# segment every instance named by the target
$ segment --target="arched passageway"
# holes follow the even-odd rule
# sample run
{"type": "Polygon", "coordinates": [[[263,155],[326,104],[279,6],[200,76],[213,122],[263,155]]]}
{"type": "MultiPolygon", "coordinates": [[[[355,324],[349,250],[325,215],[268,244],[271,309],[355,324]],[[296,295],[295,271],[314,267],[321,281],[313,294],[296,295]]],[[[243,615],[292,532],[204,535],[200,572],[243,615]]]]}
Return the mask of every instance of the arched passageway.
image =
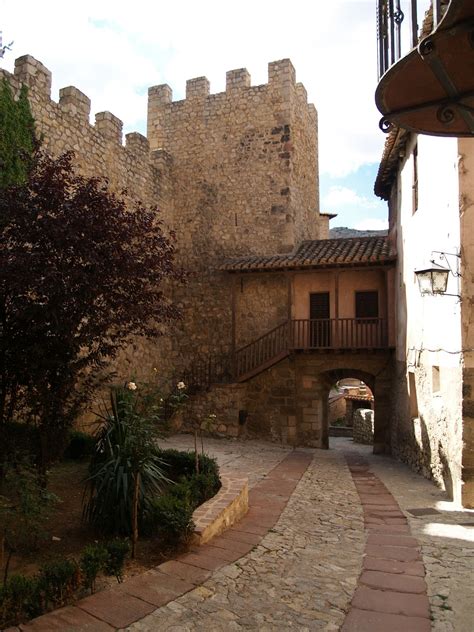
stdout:
{"type": "Polygon", "coordinates": [[[374,453],[390,453],[390,402],[392,386],[392,359],[390,354],[370,354],[331,354],[305,355],[296,358],[296,401],[298,428],[298,442],[323,448],[329,448],[328,394],[332,386],[341,379],[354,378],[365,383],[374,396],[374,453]]]}

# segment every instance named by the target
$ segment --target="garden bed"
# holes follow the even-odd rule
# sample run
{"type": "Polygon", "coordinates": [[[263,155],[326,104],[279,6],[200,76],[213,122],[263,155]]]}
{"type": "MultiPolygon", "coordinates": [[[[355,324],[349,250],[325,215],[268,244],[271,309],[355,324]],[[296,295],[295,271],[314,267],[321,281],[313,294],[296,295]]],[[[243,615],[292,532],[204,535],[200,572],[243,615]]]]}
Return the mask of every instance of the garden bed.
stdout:
{"type": "MultiPolygon", "coordinates": [[[[51,513],[46,524],[47,536],[41,539],[39,547],[33,552],[13,555],[10,560],[8,578],[21,579],[20,584],[7,583],[3,589],[0,580],[0,628],[25,621],[29,618],[71,602],[88,594],[91,587],[97,592],[117,583],[113,573],[100,572],[97,579],[87,584],[87,569],[83,566],[84,552],[96,548],[92,553],[93,558],[102,544],[109,547],[111,542],[123,542],[123,534],[104,533],[83,522],[84,481],[89,472],[89,462],[68,460],[54,466],[49,473],[48,492],[58,497],[60,501],[51,513]],[[45,568],[54,563],[54,589],[49,581],[44,584],[45,568]],[[65,566],[71,565],[71,560],[77,575],[73,578],[69,569],[68,581],[59,580],[65,566]],[[22,576],[39,588],[26,589],[22,576]],[[113,540],[114,535],[122,535],[122,540],[113,540]],[[39,609],[35,604],[39,599],[43,605],[39,609]],[[27,596],[22,599],[14,596],[20,594],[27,596]]],[[[144,572],[160,564],[186,549],[192,538],[193,530],[193,508],[209,499],[213,498],[221,485],[214,460],[202,455],[199,458],[201,473],[195,474],[195,454],[169,450],[158,453],[165,464],[164,469],[169,480],[151,505],[152,511],[141,524],[141,535],[137,545],[135,559],[128,559],[117,577],[123,580],[144,572]]],[[[227,502],[228,488],[228,483],[218,504],[221,510],[227,502]]],[[[104,571],[108,570],[105,558],[100,567],[104,571]]],[[[4,555],[1,569],[3,578],[6,560],[4,555]]]]}

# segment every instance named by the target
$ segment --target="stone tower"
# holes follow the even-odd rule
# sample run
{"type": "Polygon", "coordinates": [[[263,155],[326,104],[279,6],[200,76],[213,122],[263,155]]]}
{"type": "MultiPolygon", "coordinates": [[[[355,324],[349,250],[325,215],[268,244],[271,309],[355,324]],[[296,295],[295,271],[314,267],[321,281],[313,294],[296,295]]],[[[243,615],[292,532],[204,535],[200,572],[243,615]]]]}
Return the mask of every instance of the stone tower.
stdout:
{"type": "Polygon", "coordinates": [[[228,280],[217,269],[226,258],[246,254],[275,254],[291,251],[301,240],[319,238],[319,213],[317,139],[317,114],[314,105],[308,104],[305,87],[295,81],[295,71],[290,61],[286,59],[268,64],[268,84],[253,87],[247,69],[227,71],[225,92],[210,95],[210,82],[204,77],[187,80],[185,100],[173,101],[171,89],[167,84],[149,88],[147,136],[152,150],[160,150],[169,155],[170,204],[166,204],[167,218],[177,233],[177,248],[180,262],[192,275],[186,287],[177,291],[184,317],[182,330],[177,334],[174,363],[179,367],[198,355],[229,348],[231,331],[231,294],[228,280]]]}

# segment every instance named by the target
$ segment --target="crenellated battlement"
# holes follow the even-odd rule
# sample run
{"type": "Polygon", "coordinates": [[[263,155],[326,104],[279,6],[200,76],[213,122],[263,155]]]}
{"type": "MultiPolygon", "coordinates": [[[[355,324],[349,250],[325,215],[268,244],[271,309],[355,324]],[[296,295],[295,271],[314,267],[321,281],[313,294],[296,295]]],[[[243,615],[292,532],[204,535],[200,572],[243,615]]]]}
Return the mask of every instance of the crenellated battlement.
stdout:
{"type": "Polygon", "coordinates": [[[87,96],[74,86],[71,86],[60,89],[59,94],[59,104],[62,109],[72,115],[80,118],[89,123],[89,119],[91,107],[91,101],[87,96]]]}
{"type": "MultiPolygon", "coordinates": [[[[94,132],[100,135],[97,140],[102,139],[109,143],[115,144],[132,153],[137,153],[141,157],[150,150],[148,140],[139,133],[127,134],[127,142],[123,146],[123,122],[109,111],[95,113],[95,125],[90,124],[91,106],[91,99],[75,86],[68,86],[60,89],[58,103],[51,99],[52,72],[31,55],[25,55],[16,59],[13,74],[0,69],[0,77],[6,78],[16,95],[22,85],[27,85],[29,92],[29,98],[35,118],[43,134],[42,124],[43,114],[46,109],[51,117],[55,118],[58,125],[65,128],[71,125],[76,128],[81,125],[83,132],[87,131],[94,136],[94,132]]],[[[169,100],[171,101],[171,88],[168,87],[169,100]]],[[[165,91],[161,90],[164,96],[165,91]]]]}
{"type": "Polygon", "coordinates": [[[44,97],[49,98],[51,94],[52,74],[42,63],[30,55],[25,55],[15,60],[14,75],[19,82],[26,85],[31,90],[44,97]]]}
{"type": "Polygon", "coordinates": [[[198,77],[193,79],[187,80],[186,85],[186,99],[204,98],[209,96],[210,92],[210,83],[208,79],[204,77],[198,77]]]}
{"type": "Polygon", "coordinates": [[[291,95],[300,90],[299,85],[304,89],[303,84],[296,84],[296,72],[289,58],[268,63],[268,83],[256,86],[251,86],[251,76],[246,67],[227,71],[226,76],[226,91],[219,93],[211,93],[209,80],[205,76],[189,79],[186,83],[186,95],[185,100],[173,101],[172,96],[172,90],[168,84],[162,84],[150,87],[148,91],[149,101],[149,109],[155,109],[172,104],[181,107],[184,101],[209,98],[212,103],[233,96],[241,95],[242,91],[248,90],[252,92],[263,93],[269,91],[279,91],[282,98],[290,101],[291,95]]]}

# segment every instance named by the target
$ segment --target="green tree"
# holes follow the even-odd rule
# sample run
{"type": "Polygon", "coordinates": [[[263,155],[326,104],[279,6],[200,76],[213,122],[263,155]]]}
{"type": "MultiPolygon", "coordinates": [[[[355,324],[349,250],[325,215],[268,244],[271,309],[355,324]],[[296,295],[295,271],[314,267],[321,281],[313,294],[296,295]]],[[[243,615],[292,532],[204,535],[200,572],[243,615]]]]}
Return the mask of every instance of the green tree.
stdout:
{"type": "Polygon", "coordinates": [[[15,100],[12,90],[7,80],[3,79],[0,85],[0,188],[4,188],[14,184],[19,184],[26,181],[33,152],[36,146],[34,127],[34,121],[27,96],[27,86],[22,86],[17,100],[15,100]]]}

